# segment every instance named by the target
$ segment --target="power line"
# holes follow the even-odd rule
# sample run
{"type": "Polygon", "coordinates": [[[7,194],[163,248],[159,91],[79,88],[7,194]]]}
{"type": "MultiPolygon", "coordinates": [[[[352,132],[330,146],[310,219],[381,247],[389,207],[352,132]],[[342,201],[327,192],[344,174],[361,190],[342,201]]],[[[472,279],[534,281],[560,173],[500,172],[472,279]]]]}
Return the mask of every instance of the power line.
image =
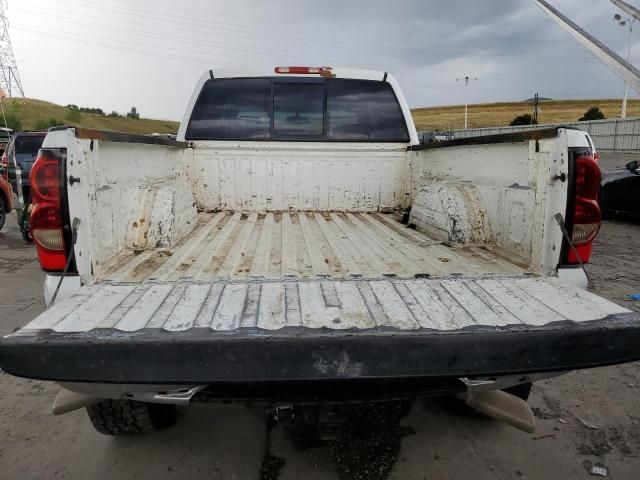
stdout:
{"type": "Polygon", "coordinates": [[[7,0],[0,0],[0,85],[11,98],[15,92],[24,97],[24,90],[22,86],[10,38],[7,11],[7,0]]]}
{"type": "MultiPolygon", "coordinates": [[[[66,17],[56,14],[21,8],[21,12],[46,18],[53,18],[60,21],[85,25],[92,24],[106,29],[150,37],[160,38],[193,45],[194,43],[207,44],[234,50],[262,52],[288,55],[290,52],[279,52],[259,47],[251,47],[243,45],[220,42],[213,42],[192,37],[186,38],[152,32],[141,30],[133,31],[106,23],[91,21],[85,17],[81,18],[66,17]]],[[[422,55],[442,56],[449,55],[466,55],[470,53],[468,50],[442,49],[431,50],[420,47],[394,47],[361,43],[355,44],[321,41],[316,38],[312,39],[302,39],[298,36],[297,41],[331,47],[365,48],[370,50],[387,49],[394,51],[412,52],[422,55]]],[[[574,61],[582,63],[597,63],[597,60],[587,57],[547,55],[528,55],[481,51],[477,48],[472,55],[477,56],[521,58],[532,60],[542,60],[546,62],[550,60],[569,61],[574,61]]],[[[170,15],[162,17],[145,12],[144,18],[172,23],[171,31],[175,31],[181,28],[192,33],[211,33],[211,25],[222,26],[245,27],[241,25],[212,21],[206,30],[199,30],[193,27],[205,28],[203,24],[173,20],[170,15]],[[189,28],[176,27],[176,24],[182,24],[189,28]]],[[[271,38],[281,38],[296,39],[296,37],[287,36],[275,31],[271,31],[264,35],[254,31],[248,32],[231,28],[231,32],[243,35],[258,36],[265,36],[271,38]]],[[[139,11],[122,7],[115,7],[133,13],[118,12],[102,5],[92,5],[92,8],[97,8],[114,13],[131,17],[132,14],[139,15],[139,11]]],[[[82,2],[73,2],[82,6],[82,2]]],[[[65,12],[73,16],[72,12],[65,12]]]]}

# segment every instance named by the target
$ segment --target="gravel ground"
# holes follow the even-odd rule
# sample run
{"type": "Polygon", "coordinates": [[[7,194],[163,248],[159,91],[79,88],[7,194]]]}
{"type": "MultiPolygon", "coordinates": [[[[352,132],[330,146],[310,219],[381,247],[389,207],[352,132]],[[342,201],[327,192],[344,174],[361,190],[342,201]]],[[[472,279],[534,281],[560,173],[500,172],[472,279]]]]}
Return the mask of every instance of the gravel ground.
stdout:
{"type": "MultiPolygon", "coordinates": [[[[451,479],[455,478],[498,479],[575,479],[592,478],[587,471],[591,464],[604,464],[611,479],[638,479],[640,470],[640,364],[634,364],[576,372],[535,385],[530,401],[537,419],[537,430],[532,436],[466,410],[447,398],[357,411],[334,447],[318,445],[280,424],[267,423],[262,409],[239,406],[196,405],[182,410],[178,426],[148,437],[110,438],[94,432],[83,410],[57,418],[48,413],[57,390],[53,384],[21,379],[0,373],[0,478],[127,478],[300,479],[451,479]]],[[[8,333],[25,324],[44,309],[42,298],[43,273],[39,270],[33,247],[23,244],[12,216],[7,227],[0,234],[0,334],[8,333]]],[[[597,293],[638,312],[640,303],[625,299],[628,293],[640,293],[640,272],[637,256],[640,225],[621,222],[605,222],[597,241],[590,269],[597,293]]]]}

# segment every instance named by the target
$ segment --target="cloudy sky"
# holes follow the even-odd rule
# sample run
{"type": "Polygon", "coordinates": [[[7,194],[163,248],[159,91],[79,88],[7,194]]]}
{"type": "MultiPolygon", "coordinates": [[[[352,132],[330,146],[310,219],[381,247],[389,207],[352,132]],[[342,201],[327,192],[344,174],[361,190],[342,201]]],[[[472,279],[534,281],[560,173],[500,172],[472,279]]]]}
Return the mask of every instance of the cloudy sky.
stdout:
{"type": "MultiPolygon", "coordinates": [[[[179,120],[197,78],[207,68],[247,65],[322,65],[356,67],[390,71],[397,77],[412,107],[495,101],[524,100],[536,92],[551,98],[613,98],[622,96],[623,83],[528,0],[324,0],[215,0],[103,0],[95,3],[89,0],[9,0],[10,35],[26,95],[63,104],[69,103],[125,112],[135,105],[143,116],[179,120]],[[455,78],[466,75],[479,78],[466,89],[455,78]]],[[[618,10],[607,0],[549,0],[551,4],[623,56],[626,52],[626,30],[611,19],[618,10]]],[[[640,64],[640,22],[633,38],[632,63],[640,64]]],[[[626,0],[640,6],[640,0],[626,0]]]]}

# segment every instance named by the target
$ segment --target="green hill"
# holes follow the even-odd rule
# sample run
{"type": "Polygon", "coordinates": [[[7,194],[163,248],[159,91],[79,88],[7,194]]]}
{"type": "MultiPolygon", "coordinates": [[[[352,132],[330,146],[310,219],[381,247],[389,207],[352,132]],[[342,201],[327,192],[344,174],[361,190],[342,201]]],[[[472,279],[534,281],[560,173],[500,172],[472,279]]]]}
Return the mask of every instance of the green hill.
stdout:
{"type": "Polygon", "coordinates": [[[5,113],[8,117],[14,116],[21,122],[23,130],[42,128],[48,125],[75,125],[84,127],[138,134],[149,133],[177,133],[179,122],[141,118],[135,119],[118,116],[102,115],[77,111],[46,101],[34,99],[10,98],[2,100],[5,113]]]}
{"type": "MultiPolygon", "coordinates": [[[[44,128],[46,124],[69,125],[76,125],[84,127],[138,134],[149,133],[176,133],[180,122],[140,118],[135,119],[75,111],[50,102],[34,99],[9,98],[2,101],[7,116],[15,115],[20,121],[23,129],[44,128]]],[[[617,99],[595,99],[591,100],[555,100],[541,102],[540,123],[571,122],[575,121],[591,106],[598,106],[608,119],[619,117],[621,100],[617,99]]],[[[516,116],[531,112],[532,104],[524,102],[469,104],[469,128],[482,127],[505,126],[516,116]]],[[[439,129],[443,130],[464,128],[464,105],[454,105],[411,109],[417,130],[439,129]]],[[[632,99],[628,105],[628,117],[640,117],[640,100],[632,99]]]]}

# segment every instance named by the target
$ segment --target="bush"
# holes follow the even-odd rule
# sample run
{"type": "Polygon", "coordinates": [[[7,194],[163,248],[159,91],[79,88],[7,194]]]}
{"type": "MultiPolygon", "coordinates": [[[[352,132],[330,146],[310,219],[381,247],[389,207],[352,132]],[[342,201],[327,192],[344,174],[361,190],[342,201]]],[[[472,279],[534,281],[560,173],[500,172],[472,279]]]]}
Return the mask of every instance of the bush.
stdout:
{"type": "Polygon", "coordinates": [[[126,117],[129,118],[134,119],[138,119],[140,118],[140,114],[137,111],[136,107],[134,106],[129,113],[126,114],[126,117]]]}
{"type": "Polygon", "coordinates": [[[96,114],[101,115],[105,115],[104,111],[102,109],[98,108],[92,108],[84,107],[80,107],[80,111],[84,113],[96,114]]]}
{"type": "Polygon", "coordinates": [[[15,132],[18,132],[23,130],[23,126],[21,120],[13,113],[8,113],[5,115],[6,123],[7,127],[11,129],[15,132]]]}
{"type": "Polygon", "coordinates": [[[77,123],[81,121],[81,112],[78,110],[69,109],[65,117],[66,120],[72,123],[77,123]]]}
{"type": "Polygon", "coordinates": [[[605,115],[603,113],[599,108],[600,107],[593,107],[589,108],[583,115],[583,116],[578,119],[578,121],[583,121],[596,120],[605,119],[605,115]]]}
{"type": "Polygon", "coordinates": [[[52,117],[48,119],[47,120],[43,119],[38,120],[36,123],[34,128],[37,130],[46,130],[53,127],[65,125],[63,124],[65,123],[55,118],[52,117]]]}
{"type": "Polygon", "coordinates": [[[73,104],[68,104],[64,107],[72,111],[76,111],[84,113],[89,113],[94,114],[105,115],[104,111],[100,108],[78,107],[77,105],[73,104]]]}
{"type": "Polygon", "coordinates": [[[532,116],[529,114],[523,114],[525,115],[521,115],[517,116],[511,121],[510,126],[531,125],[533,125],[538,124],[537,120],[532,119],[532,116]]]}

